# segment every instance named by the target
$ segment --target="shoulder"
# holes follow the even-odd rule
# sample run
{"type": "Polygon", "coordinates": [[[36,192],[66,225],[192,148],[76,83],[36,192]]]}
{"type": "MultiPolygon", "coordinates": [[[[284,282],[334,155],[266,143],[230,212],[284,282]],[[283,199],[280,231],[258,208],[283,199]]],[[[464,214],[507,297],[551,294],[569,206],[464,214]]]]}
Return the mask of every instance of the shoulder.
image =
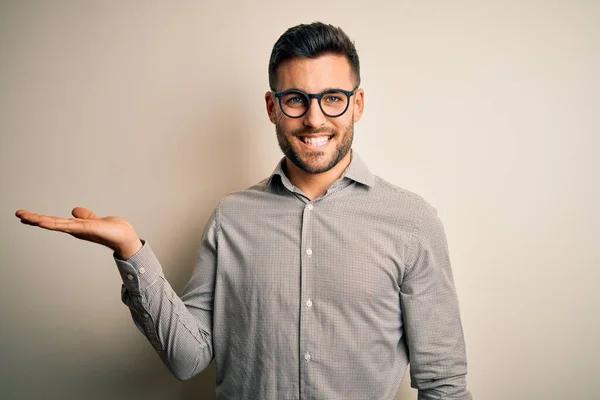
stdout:
{"type": "Polygon", "coordinates": [[[383,203],[389,207],[391,212],[399,213],[406,217],[412,217],[411,219],[419,220],[431,214],[436,214],[435,208],[426,200],[421,195],[396,185],[374,174],[374,184],[372,188],[372,197],[378,201],[383,203]]]}
{"type": "Polygon", "coordinates": [[[262,204],[267,204],[273,197],[276,193],[270,188],[270,178],[267,178],[245,189],[236,191],[233,192],[221,199],[217,207],[217,212],[221,214],[227,214],[239,212],[260,206],[262,204]]]}

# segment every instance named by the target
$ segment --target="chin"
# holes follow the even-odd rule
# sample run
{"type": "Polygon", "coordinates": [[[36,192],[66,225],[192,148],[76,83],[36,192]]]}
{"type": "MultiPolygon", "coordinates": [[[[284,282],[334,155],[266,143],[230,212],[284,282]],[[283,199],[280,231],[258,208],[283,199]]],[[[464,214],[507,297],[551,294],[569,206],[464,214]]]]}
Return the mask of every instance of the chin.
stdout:
{"type": "Polygon", "coordinates": [[[300,157],[297,153],[288,155],[288,157],[292,162],[295,165],[304,172],[312,174],[319,174],[327,172],[337,166],[344,157],[338,158],[335,154],[329,155],[326,158],[325,155],[321,156],[316,156],[320,159],[318,161],[305,157],[300,157]]]}

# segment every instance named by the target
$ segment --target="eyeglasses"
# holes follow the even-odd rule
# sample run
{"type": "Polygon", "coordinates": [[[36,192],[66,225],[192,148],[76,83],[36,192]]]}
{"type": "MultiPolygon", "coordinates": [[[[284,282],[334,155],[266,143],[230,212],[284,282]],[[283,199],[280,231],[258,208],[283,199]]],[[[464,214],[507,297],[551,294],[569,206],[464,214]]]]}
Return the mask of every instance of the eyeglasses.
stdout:
{"type": "Polygon", "coordinates": [[[316,98],[320,108],[324,115],[334,118],[343,115],[347,110],[349,106],[351,96],[353,96],[358,88],[358,86],[351,91],[339,89],[330,89],[318,94],[309,94],[296,89],[292,89],[277,93],[273,92],[274,96],[279,100],[279,104],[281,109],[285,115],[291,118],[300,118],[306,114],[311,104],[311,99],[316,98]]]}

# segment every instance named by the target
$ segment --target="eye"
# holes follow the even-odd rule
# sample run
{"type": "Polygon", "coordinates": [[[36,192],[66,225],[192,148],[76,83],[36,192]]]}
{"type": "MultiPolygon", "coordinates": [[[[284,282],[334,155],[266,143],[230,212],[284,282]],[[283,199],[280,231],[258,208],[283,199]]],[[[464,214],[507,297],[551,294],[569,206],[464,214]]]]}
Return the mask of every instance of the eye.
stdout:
{"type": "Polygon", "coordinates": [[[342,94],[336,93],[329,93],[324,96],[324,100],[329,103],[337,103],[342,102],[344,101],[344,97],[343,99],[342,94]]]}
{"type": "Polygon", "coordinates": [[[283,102],[283,104],[287,107],[304,107],[306,103],[306,99],[301,94],[297,93],[289,93],[282,98],[283,102]]]}
{"type": "Polygon", "coordinates": [[[300,103],[304,102],[304,99],[301,97],[297,95],[294,96],[287,99],[288,104],[289,103],[300,103]]]}

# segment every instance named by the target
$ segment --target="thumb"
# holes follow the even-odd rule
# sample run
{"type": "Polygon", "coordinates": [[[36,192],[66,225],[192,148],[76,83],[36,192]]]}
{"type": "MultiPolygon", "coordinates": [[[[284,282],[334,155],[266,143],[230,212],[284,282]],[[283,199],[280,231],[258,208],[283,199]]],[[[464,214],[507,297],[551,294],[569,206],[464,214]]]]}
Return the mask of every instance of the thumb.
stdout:
{"type": "Polygon", "coordinates": [[[84,219],[100,219],[99,217],[90,210],[82,207],[75,207],[72,211],[72,215],[77,218],[84,219]]]}

